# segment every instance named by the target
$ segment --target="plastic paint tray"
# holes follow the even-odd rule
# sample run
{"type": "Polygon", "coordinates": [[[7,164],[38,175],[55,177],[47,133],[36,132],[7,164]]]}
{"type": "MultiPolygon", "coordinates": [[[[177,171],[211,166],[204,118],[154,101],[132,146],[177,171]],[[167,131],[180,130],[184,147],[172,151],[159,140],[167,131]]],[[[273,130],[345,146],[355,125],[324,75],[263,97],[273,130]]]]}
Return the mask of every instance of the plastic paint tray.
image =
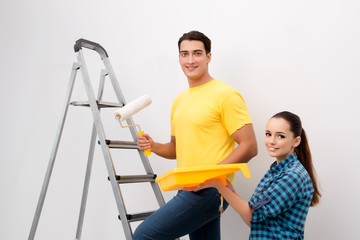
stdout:
{"type": "Polygon", "coordinates": [[[180,168],[176,168],[169,171],[156,178],[156,182],[159,182],[160,188],[164,191],[179,190],[185,187],[193,187],[212,179],[219,179],[222,183],[226,185],[226,178],[228,174],[241,170],[246,178],[251,178],[251,176],[246,163],[241,163],[237,164],[229,164],[206,166],[198,167],[180,168]]]}

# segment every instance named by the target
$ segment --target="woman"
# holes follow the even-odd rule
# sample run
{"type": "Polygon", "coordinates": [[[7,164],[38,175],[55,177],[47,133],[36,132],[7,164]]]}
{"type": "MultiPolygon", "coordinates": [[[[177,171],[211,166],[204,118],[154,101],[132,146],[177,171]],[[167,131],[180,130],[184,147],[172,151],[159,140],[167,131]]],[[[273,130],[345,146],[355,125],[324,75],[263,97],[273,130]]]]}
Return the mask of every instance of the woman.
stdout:
{"type": "Polygon", "coordinates": [[[216,187],[227,201],[240,215],[247,225],[251,227],[250,235],[250,239],[304,239],[304,226],[309,207],[318,204],[321,195],[318,189],[310,151],[307,139],[299,117],[292,113],[285,111],[276,114],[268,121],[265,132],[265,145],[270,156],[276,158],[276,160],[261,180],[249,202],[244,201],[235,191],[230,182],[226,186],[215,180],[199,186],[194,190],[210,187],[216,187]]]}

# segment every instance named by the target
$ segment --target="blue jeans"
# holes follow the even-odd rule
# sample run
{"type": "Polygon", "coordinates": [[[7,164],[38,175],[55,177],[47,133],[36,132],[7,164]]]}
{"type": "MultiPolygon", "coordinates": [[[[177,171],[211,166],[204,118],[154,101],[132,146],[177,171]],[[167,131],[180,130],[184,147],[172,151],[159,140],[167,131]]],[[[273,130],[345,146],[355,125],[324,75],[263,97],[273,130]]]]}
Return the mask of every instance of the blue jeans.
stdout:
{"type": "MultiPolygon", "coordinates": [[[[221,196],[215,188],[207,188],[197,192],[183,191],[179,191],[176,196],[155,212],[140,224],[136,229],[133,236],[133,240],[171,240],[189,234],[191,240],[217,240],[221,239],[220,230],[220,214],[219,207],[221,202],[220,197],[221,196]]],[[[224,199],[223,206],[224,210],[228,207],[228,203],[224,199]]]]}

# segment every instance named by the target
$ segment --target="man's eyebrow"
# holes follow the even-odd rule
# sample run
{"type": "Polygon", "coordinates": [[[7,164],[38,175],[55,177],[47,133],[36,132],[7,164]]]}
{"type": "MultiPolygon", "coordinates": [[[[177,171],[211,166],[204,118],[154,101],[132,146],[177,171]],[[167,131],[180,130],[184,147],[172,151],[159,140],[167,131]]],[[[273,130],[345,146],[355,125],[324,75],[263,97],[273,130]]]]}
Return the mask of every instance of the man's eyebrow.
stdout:
{"type": "MultiPolygon", "coordinates": [[[[203,52],[203,50],[199,49],[195,49],[197,50],[193,50],[193,52],[203,52]]],[[[180,53],[189,52],[189,50],[181,50],[180,53]]]]}

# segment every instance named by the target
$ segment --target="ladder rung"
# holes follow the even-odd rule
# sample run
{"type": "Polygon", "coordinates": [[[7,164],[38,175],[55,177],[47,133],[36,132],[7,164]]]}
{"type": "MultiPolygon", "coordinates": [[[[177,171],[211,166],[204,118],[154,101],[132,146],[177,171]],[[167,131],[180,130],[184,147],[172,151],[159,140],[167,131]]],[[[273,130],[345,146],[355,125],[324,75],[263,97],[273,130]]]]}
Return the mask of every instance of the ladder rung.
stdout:
{"type": "MultiPolygon", "coordinates": [[[[155,174],[148,174],[146,175],[132,175],[122,176],[116,175],[115,177],[117,181],[117,183],[121,184],[124,183],[132,183],[149,182],[155,182],[155,178],[158,176],[155,174]]],[[[109,180],[110,180],[109,176],[108,179],[109,180]]]]}
{"type": "MultiPolygon", "coordinates": [[[[151,215],[151,214],[155,212],[153,211],[149,212],[140,213],[132,214],[126,214],[127,220],[130,222],[141,221],[145,219],[151,215]]],[[[121,218],[119,214],[118,218],[121,220],[121,218]]]]}
{"type": "MultiPolygon", "coordinates": [[[[97,104],[99,108],[106,108],[117,107],[117,108],[125,106],[123,105],[125,104],[115,103],[100,101],[96,100],[97,104]]],[[[75,101],[70,103],[71,105],[78,106],[89,107],[90,105],[88,101],[75,101]]]]}
{"type": "MultiPolygon", "coordinates": [[[[131,141],[125,141],[109,140],[105,140],[105,141],[109,148],[114,148],[131,149],[138,149],[137,144],[137,142],[131,141]]],[[[99,144],[101,143],[99,142],[98,142],[99,144]]]]}

